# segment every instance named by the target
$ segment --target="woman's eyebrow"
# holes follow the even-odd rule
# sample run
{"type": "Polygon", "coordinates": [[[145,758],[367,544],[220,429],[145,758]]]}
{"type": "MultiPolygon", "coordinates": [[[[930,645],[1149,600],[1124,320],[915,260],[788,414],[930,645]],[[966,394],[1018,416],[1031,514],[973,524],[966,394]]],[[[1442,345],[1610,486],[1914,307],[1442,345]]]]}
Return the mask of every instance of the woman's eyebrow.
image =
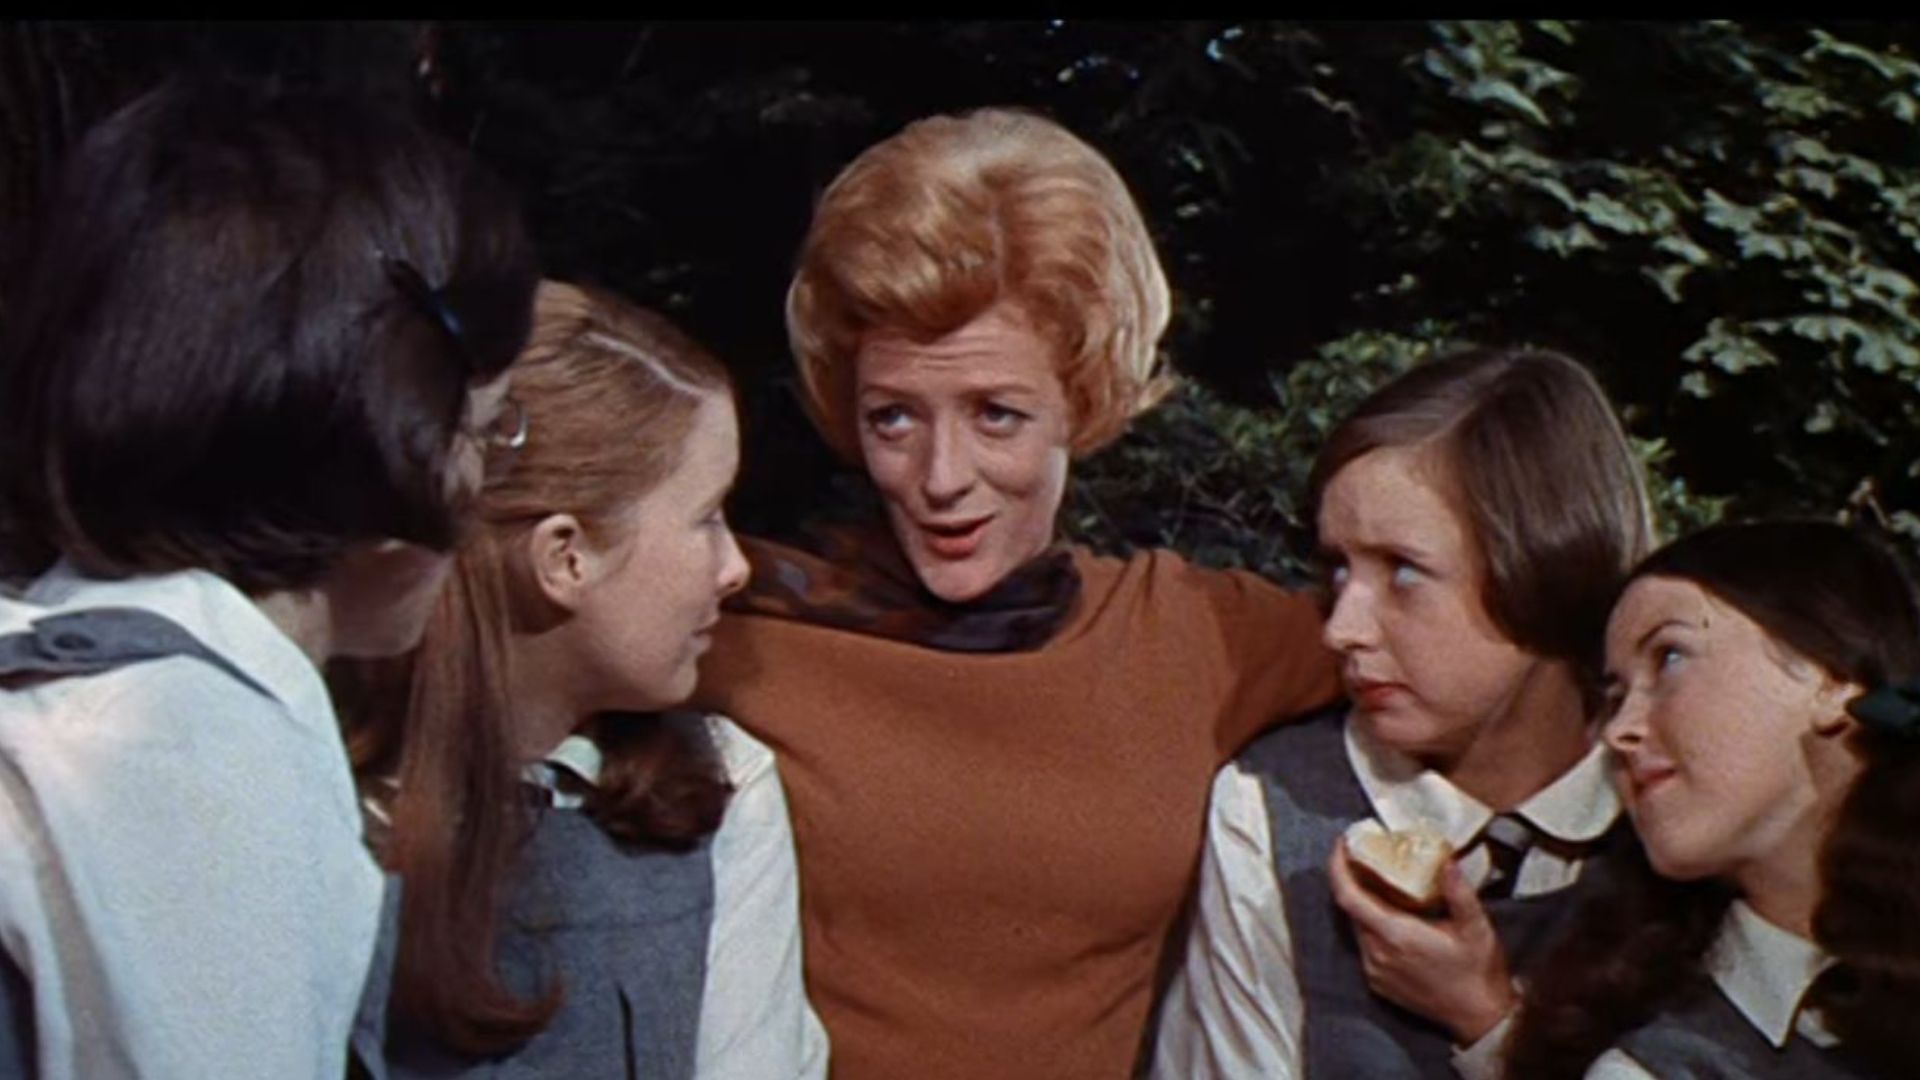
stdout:
{"type": "Polygon", "coordinates": [[[1660,621],[1641,634],[1635,641],[1632,649],[1637,652],[1645,647],[1652,638],[1665,628],[1672,626],[1678,626],[1684,629],[1696,629],[1693,625],[1678,617],[1670,617],[1660,621]]]}

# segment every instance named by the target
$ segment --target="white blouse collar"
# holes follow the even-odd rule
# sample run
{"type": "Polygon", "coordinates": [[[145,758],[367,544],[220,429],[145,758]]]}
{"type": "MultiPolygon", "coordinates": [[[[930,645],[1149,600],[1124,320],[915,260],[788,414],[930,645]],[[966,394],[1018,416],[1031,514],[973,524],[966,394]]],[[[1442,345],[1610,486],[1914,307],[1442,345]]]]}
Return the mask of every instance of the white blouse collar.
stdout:
{"type": "MultiPolygon", "coordinates": [[[[1420,825],[1439,831],[1458,850],[1470,845],[1495,812],[1433,770],[1422,767],[1415,759],[1368,736],[1358,723],[1345,724],[1347,755],[1365,794],[1383,823],[1396,831],[1420,825]]],[[[1605,747],[1598,743],[1573,767],[1515,808],[1515,812],[1552,837],[1574,843],[1591,841],[1606,832],[1620,814],[1620,801],[1609,776],[1605,747]]]]}
{"type": "Polygon", "coordinates": [[[1706,970],[1735,1009],[1776,1047],[1783,1047],[1796,1028],[1817,1045],[1830,1045],[1835,1041],[1820,1023],[1815,1010],[1801,1010],[1802,1000],[1815,978],[1835,961],[1815,943],[1766,921],[1743,900],[1734,900],[1705,959],[1706,970]]]}

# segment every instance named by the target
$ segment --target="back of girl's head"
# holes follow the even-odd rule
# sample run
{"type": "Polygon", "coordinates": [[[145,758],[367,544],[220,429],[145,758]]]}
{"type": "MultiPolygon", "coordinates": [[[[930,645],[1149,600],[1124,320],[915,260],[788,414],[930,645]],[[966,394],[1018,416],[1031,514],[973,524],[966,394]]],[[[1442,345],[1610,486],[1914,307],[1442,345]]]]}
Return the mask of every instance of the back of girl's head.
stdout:
{"type": "Polygon", "coordinates": [[[1540,655],[1586,663],[1596,649],[1613,595],[1624,573],[1649,549],[1652,530],[1642,471],[1604,392],[1584,366],[1561,354],[1545,350],[1507,348],[1462,350],[1419,365],[1376,391],[1332,431],[1310,473],[1310,501],[1316,511],[1326,487],[1345,465],[1372,451],[1389,447],[1435,451],[1454,503],[1476,540],[1486,573],[1483,605],[1510,640],[1540,655]]]}
{"type": "Polygon", "coordinates": [[[11,315],[0,393],[10,524],[18,539],[103,576],[203,567],[252,592],[314,584],[352,542],[390,537],[446,548],[456,533],[445,468],[471,383],[503,371],[525,338],[536,275],[533,256],[511,200],[458,149],[365,102],[244,84],[171,85],[145,95],[98,125],[77,145],[52,189],[11,315]]]}
{"type": "MultiPolygon", "coordinates": [[[[596,290],[549,282],[538,287],[533,333],[511,372],[512,396],[527,415],[524,444],[491,449],[477,512],[482,524],[461,543],[455,569],[412,659],[396,667],[366,667],[353,750],[360,770],[396,780],[382,855],[407,880],[393,994],[397,1009],[450,1045],[471,1053],[502,1053],[543,1028],[558,1005],[561,982],[529,999],[501,983],[495,965],[496,915],[506,877],[527,827],[519,791],[520,753],[508,691],[512,632],[540,629],[546,619],[524,558],[528,530],[551,514],[571,514],[602,544],[618,543],[626,511],[676,469],[703,402],[731,391],[725,369],[713,356],[661,316],[596,290]]],[[[731,790],[702,726],[621,715],[588,720],[605,762],[585,810],[618,840],[673,846],[691,844],[716,829],[731,790]]]]}

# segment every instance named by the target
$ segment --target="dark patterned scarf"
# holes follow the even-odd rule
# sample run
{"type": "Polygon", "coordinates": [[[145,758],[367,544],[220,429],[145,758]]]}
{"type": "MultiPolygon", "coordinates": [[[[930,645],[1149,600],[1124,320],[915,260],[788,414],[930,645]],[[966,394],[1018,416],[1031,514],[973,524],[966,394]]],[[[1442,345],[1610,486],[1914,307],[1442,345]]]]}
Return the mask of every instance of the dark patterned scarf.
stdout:
{"type": "Polygon", "coordinates": [[[1067,619],[1081,586],[1068,546],[1061,541],[1015,570],[989,592],[967,603],[948,603],[926,590],[885,525],[840,525],[809,532],[803,548],[750,537],[739,537],[753,571],[750,583],[724,605],[731,612],[788,618],[959,653],[1029,651],[1044,644],[1067,619]]]}

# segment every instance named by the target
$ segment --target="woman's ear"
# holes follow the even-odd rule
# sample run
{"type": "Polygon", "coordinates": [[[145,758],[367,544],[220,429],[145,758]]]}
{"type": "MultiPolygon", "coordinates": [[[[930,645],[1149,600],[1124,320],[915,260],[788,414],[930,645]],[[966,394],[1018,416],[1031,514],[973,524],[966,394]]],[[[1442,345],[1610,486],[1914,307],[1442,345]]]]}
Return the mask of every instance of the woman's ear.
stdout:
{"type": "Polygon", "coordinates": [[[1816,710],[1813,730],[1816,735],[1830,737],[1845,734],[1857,723],[1847,710],[1846,705],[1865,691],[1859,684],[1823,673],[1821,685],[1815,694],[1814,702],[1816,710]]]}
{"type": "Polygon", "coordinates": [[[594,574],[594,557],[582,524],[572,514],[558,513],[542,518],[525,536],[527,563],[534,583],[545,598],[568,612],[576,610],[594,574]]]}

